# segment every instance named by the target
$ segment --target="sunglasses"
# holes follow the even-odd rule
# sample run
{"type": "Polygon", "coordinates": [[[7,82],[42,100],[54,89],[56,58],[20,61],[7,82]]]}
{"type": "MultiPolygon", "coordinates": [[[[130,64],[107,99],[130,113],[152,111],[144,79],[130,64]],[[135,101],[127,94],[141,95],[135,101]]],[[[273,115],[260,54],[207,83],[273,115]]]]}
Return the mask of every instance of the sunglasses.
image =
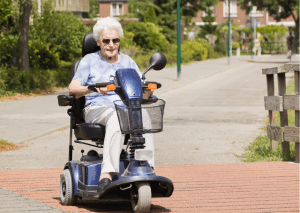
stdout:
{"type": "Polygon", "coordinates": [[[104,39],[101,41],[105,44],[109,44],[111,40],[113,40],[111,41],[115,44],[120,42],[120,39],[119,38],[116,38],[112,39],[104,39]]]}

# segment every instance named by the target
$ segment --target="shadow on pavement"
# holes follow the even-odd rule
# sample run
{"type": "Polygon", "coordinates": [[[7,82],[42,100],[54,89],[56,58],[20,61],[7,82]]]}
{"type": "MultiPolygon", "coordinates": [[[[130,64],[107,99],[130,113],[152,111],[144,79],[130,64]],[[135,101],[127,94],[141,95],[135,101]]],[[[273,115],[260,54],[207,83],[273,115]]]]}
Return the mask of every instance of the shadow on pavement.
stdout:
{"type": "MultiPolygon", "coordinates": [[[[132,209],[130,201],[126,201],[106,200],[78,200],[76,205],[75,206],[79,209],[79,213],[81,211],[89,210],[87,211],[98,212],[133,212],[132,209]]],[[[149,212],[171,212],[171,210],[163,207],[159,205],[153,205],[152,203],[151,207],[151,211],[149,212]]],[[[60,201],[60,197],[56,197],[52,198],[60,201]]]]}

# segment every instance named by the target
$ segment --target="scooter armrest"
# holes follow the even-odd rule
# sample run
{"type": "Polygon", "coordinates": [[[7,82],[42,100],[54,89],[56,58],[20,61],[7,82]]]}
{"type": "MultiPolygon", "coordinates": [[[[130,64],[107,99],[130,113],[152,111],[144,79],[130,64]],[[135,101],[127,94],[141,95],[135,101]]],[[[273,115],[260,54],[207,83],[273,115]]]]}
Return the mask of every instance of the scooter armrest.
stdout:
{"type": "Polygon", "coordinates": [[[74,100],[74,96],[68,95],[59,95],[58,98],[58,105],[61,106],[72,106],[73,100],[74,100]]]}

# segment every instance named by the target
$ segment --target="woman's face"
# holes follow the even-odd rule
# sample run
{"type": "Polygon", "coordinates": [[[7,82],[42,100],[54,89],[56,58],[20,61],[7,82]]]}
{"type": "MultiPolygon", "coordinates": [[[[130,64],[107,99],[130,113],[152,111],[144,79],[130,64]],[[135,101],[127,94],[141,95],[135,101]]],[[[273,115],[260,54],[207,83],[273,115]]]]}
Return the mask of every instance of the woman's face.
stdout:
{"type": "Polygon", "coordinates": [[[117,55],[119,46],[120,44],[120,38],[119,38],[117,30],[113,29],[104,29],[101,34],[101,38],[100,41],[97,41],[98,46],[100,46],[102,54],[102,56],[106,59],[114,58],[117,55]]]}

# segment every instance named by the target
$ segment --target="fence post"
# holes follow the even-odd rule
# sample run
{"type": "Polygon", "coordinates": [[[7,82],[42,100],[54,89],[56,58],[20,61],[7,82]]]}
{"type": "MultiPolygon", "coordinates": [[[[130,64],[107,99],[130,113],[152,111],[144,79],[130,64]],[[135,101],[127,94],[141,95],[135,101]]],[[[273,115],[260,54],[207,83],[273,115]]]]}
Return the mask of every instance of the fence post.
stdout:
{"type": "MultiPolygon", "coordinates": [[[[299,70],[295,70],[294,72],[295,88],[295,94],[298,95],[300,94],[299,81],[300,76],[299,74],[299,70]]],[[[296,157],[295,161],[296,163],[300,163],[299,154],[300,154],[300,150],[299,150],[300,148],[299,143],[295,142],[295,147],[296,157]]],[[[300,127],[300,117],[299,110],[295,110],[295,125],[296,127],[300,127]]]]}
{"type": "MultiPolygon", "coordinates": [[[[286,92],[286,78],[285,73],[279,73],[277,74],[278,78],[278,95],[280,96],[284,96],[286,92]]],[[[283,159],[289,159],[290,155],[290,145],[288,141],[282,141],[282,147],[283,159]]],[[[280,111],[280,125],[281,127],[288,126],[288,117],[287,110],[282,110],[284,111],[280,111]]]]}
{"type": "MultiPolygon", "coordinates": [[[[274,96],[275,92],[274,94],[275,87],[274,82],[274,75],[272,74],[267,74],[266,76],[267,80],[267,84],[268,96],[274,96]]],[[[271,126],[276,126],[276,111],[270,110],[269,111],[269,122],[271,126]]],[[[270,141],[270,146],[272,150],[278,148],[278,142],[272,139],[270,141]]]]}
{"type": "Polygon", "coordinates": [[[284,65],[285,70],[289,71],[290,72],[294,72],[295,91],[295,95],[286,95],[284,103],[285,103],[285,107],[284,108],[288,109],[295,110],[295,127],[290,127],[286,126],[285,129],[284,138],[288,138],[289,141],[294,141],[295,143],[295,161],[296,163],[300,163],[300,145],[299,147],[300,139],[300,112],[299,114],[300,106],[300,84],[299,86],[300,76],[299,74],[300,70],[299,63],[289,63],[284,65]]]}

